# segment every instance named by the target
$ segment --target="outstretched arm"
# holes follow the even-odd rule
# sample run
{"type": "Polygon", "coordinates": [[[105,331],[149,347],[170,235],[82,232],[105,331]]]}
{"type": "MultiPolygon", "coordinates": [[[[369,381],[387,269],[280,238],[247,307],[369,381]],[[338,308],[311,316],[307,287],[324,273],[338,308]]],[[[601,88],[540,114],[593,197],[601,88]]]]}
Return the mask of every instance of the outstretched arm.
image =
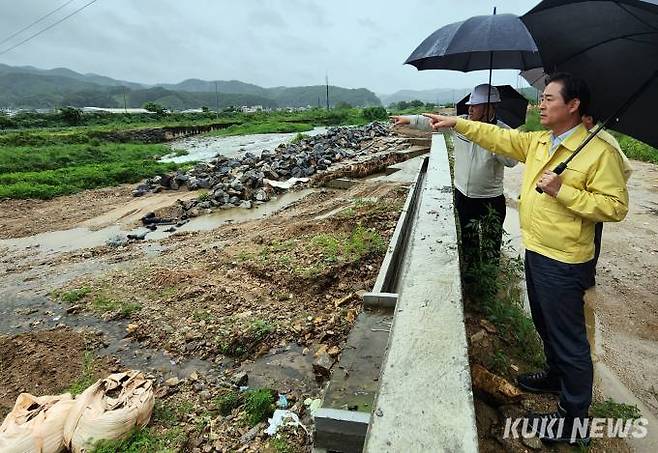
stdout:
{"type": "Polygon", "coordinates": [[[456,117],[432,114],[423,114],[428,117],[432,126],[435,130],[441,128],[453,128],[459,133],[488,151],[513,159],[520,162],[525,162],[531,140],[532,133],[524,133],[510,129],[504,129],[494,125],[479,122],[471,121],[456,117]]]}

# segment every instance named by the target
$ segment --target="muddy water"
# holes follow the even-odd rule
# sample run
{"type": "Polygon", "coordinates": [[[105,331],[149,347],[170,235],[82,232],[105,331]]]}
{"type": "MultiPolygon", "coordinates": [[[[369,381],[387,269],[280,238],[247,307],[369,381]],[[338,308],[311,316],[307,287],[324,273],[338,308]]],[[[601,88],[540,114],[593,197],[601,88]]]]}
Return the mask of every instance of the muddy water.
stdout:
{"type": "MultiPolygon", "coordinates": [[[[175,150],[184,150],[189,153],[183,156],[171,157],[165,157],[162,161],[179,163],[193,161],[206,161],[214,158],[218,153],[228,157],[239,157],[248,152],[257,155],[264,150],[274,150],[278,145],[290,142],[298,133],[272,133],[270,134],[256,134],[226,137],[212,137],[196,136],[175,141],[171,143],[171,148],[175,150]]],[[[321,134],[328,130],[324,127],[317,127],[303,134],[311,136],[321,134]]]]}
{"type": "MultiPolygon", "coordinates": [[[[187,377],[193,370],[206,374],[217,369],[212,363],[197,359],[178,360],[161,351],[146,349],[125,336],[127,321],[104,321],[93,315],[85,313],[67,313],[65,305],[55,302],[48,296],[49,292],[80,276],[87,274],[100,274],[113,270],[131,270],[130,263],[113,263],[90,257],[77,263],[52,263],[62,253],[104,245],[109,238],[127,233],[119,223],[95,231],[88,228],[76,228],[69,230],[44,233],[24,238],[0,241],[1,258],[0,264],[0,334],[17,334],[23,332],[66,326],[76,329],[85,328],[103,332],[103,342],[105,346],[97,351],[99,355],[113,355],[119,357],[125,366],[162,372],[164,376],[187,377]]],[[[249,210],[236,208],[219,211],[193,219],[177,231],[196,231],[209,230],[228,223],[236,223],[265,218],[280,210],[290,206],[316,190],[305,189],[299,191],[289,192],[249,210]]],[[[146,256],[156,256],[167,248],[158,241],[172,234],[163,232],[170,226],[161,226],[157,231],[148,233],[144,242],[138,245],[146,256]]]]}
{"type": "MultiPolygon", "coordinates": [[[[151,232],[143,228],[139,228],[126,232],[119,223],[97,230],[84,227],[43,233],[23,238],[0,240],[0,249],[5,248],[12,250],[31,250],[43,253],[53,253],[68,252],[105,245],[108,240],[117,236],[125,237],[127,233],[136,234],[147,232],[146,240],[159,240],[167,237],[174,232],[164,232],[171,226],[160,226],[157,231],[151,232]]],[[[204,231],[216,228],[228,223],[235,223],[265,218],[313,193],[314,188],[284,193],[261,205],[256,205],[251,209],[234,208],[217,211],[192,219],[186,224],[175,230],[183,232],[204,231]]]]}

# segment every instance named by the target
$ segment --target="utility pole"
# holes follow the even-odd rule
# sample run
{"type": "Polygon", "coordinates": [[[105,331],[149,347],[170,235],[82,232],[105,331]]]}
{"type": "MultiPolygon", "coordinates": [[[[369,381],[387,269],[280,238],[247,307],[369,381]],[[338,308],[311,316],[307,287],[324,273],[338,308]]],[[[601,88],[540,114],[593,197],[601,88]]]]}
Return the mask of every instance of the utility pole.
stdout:
{"type": "Polygon", "coordinates": [[[219,96],[218,85],[217,81],[215,81],[215,85],[216,103],[216,117],[219,118],[219,96]]]}
{"type": "Polygon", "coordinates": [[[127,109],[126,94],[126,88],[127,87],[123,86],[123,93],[124,109],[124,113],[127,113],[127,109]]]}
{"type": "Polygon", "coordinates": [[[328,80],[328,76],[326,73],[325,77],[326,87],[326,107],[328,111],[330,109],[329,96],[329,87],[328,80]]]}

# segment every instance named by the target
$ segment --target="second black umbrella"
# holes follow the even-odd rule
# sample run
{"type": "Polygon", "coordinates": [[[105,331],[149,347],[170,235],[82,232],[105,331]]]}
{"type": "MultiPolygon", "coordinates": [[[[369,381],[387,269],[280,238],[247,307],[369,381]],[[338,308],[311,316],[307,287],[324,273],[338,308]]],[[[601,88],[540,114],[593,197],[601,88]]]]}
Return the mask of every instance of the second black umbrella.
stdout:
{"type": "MultiPolygon", "coordinates": [[[[525,123],[528,101],[526,98],[509,85],[503,85],[501,86],[496,86],[500,96],[500,102],[496,104],[496,117],[509,126],[513,128],[517,128],[525,123]]],[[[458,115],[468,114],[468,107],[467,103],[471,95],[468,95],[457,103],[456,109],[458,115]]]]}

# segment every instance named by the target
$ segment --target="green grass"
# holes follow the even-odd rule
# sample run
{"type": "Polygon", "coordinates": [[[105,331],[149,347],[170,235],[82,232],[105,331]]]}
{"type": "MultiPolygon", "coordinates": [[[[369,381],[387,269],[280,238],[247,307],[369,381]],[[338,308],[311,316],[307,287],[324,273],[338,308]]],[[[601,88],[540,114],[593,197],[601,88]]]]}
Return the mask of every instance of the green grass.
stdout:
{"type": "Polygon", "coordinates": [[[631,405],[620,403],[618,403],[611,399],[608,399],[603,402],[592,403],[591,412],[594,417],[619,419],[628,420],[632,420],[640,418],[642,416],[640,410],[635,405],[631,405]]]}
{"type": "Polygon", "coordinates": [[[328,263],[341,262],[351,262],[358,261],[371,253],[380,254],[386,252],[386,244],[384,240],[376,231],[368,229],[358,224],[349,235],[331,234],[325,233],[314,236],[311,240],[312,246],[320,250],[323,256],[323,260],[328,263]]]}
{"type": "Polygon", "coordinates": [[[286,438],[282,437],[278,437],[270,439],[270,445],[276,453],[294,453],[298,450],[292,445],[289,442],[286,438]]]}
{"type": "Polygon", "coordinates": [[[70,303],[71,304],[79,301],[83,299],[87,295],[91,292],[91,289],[87,287],[83,287],[55,294],[54,295],[55,297],[66,303],[70,303]]]}
{"type": "Polygon", "coordinates": [[[298,133],[290,142],[294,144],[298,143],[310,137],[306,134],[300,133],[298,133]]]}
{"type": "Polygon", "coordinates": [[[270,322],[263,320],[257,319],[252,322],[250,326],[250,330],[253,334],[253,337],[258,341],[262,340],[275,330],[275,328],[270,322]]]}
{"type": "Polygon", "coordinates": [[[526,123],[520,127],[520,130],[527,131],[540,131],[545,129],[541,125],[539,119],[539,109],[532,109],[527,112],[526,118],[526,123]]]}
{"type": "MultiPolygon", "coordinates": [[[[511,347],[509,353],[515,357],[520,357],[531,366],[538,367],[544,364],[544,357],[542,345],[532,321],[523,308],[523,297],[519,284],[521,280],[523,271],[523,265],[521,260],[502,256],[498,276],[493,275],[497,270],[492,266],[484,265],[473,272],[477,275],[477,285],[480,289],[475,297],[488,320],[492,322],[511,347]]],[[[501,351],[492,358],[492,364],[501,371],[507,368],[506,358],[501,351]]]]}
{"type": "Polygon", "coordinates": [[[266,122],[247,123],[213,131],[205,134],[209,136],[217,136],[221,137],[228,136],[253,134],[274,133],[289,133],[298,132],[296,133],[306,132],[312,130],[314,126],[309,123],[298,123],[274,121],[264,121],[266,122]]]}
{"type": "Polygon", "coordinates": [[[631,137],[620,134],[613,131],[613,134],[617,139],[622,149],[628,158],[636,160],[658,164],[658,149],[652,147],[642,142],[631,137]]]}
{"type": "Polygon", "coordinates": [[[250,391],[245,394],[245,407],[247,422],[252,426],[264,421],[273,414],[275,407],[275,392],[270,389],[260,389],[250,391]]]}
{"type": "Polygon", "coordinates": [[[232,335],[228,332],[220,332],[220,335],[215,337],[215,342],[221,354],[231,357],[240,357],[249,352],[253,351],[272,333],[276,330],[275,325],[265,320],[256,319],[251,324],[244,326],[236,327],[236,332],[232,335]]]}
{"type": "Polygon", "coordinates": [[[133,161],[83,165],[35,172],[17,172],[0,174],[0,198],[29,198],[50,199],[55,197],[79,192],[86,189],[114,186],[125,183],[135,183],[147,178],[173,170],[178,167],[174,163],[163,163],[147,160],[136,160],[133,161]]]}
{"type": "Polygon", "coordinates": [[[89,351],[84,351],[83,357],[81,375],[70,385],[66,391],[74,396],[78,395],[81,393],[96,381],[94,374],[94,357],[93,353],[89,351]]]}
{"type": "Polygon", "coordinates": [[[181,451],[185,444],[187,437],[182,427],[177,427],[166,430],[164,433],[158,432],[152,428],[148,428],[133,431],[128,438],[121,440],[103,440],[96,443],[90,453],[173,453],[181,451]]]}
{"type": "Polygon", "coordinates": [[[13,147],[0,147],[0,174],[11,173],[38,172],[46,170],[52,170],[96,164],[121,163],[131,161],[137,161],[154,160],[171,153],[170,149],[163,145],[118,144],[112,143],[94,145],[71,144],[42,146],[37,149],[31,146],[13,147]]]}
{"type": "Polygon", "coordinates": [[[238,407],[243,403],[243,399],[240,393],[236,391],[226,389],[224,392],[217,397],[213,399],[213,403],[222,416],[226,416],[230,415],[232,411],[238,407]]]}
{"type": "Polygon", "coordinates": [[[118,312],[120,316],[126,318],[131,316],[142,308],[140,304],[120,301],[101,295],[97,295],[90,303],[92,310],[98,313],[118,312]]]}
{"type": "MultiPolygon", "coordinates": [[[[483,258],[483,262],[474,262],[464,272],[464,291],[469,300],[470,308],[483,313],[486,318],[495,325],[507,348],[504,352],[499,350],[489,360],[489,365],[501,372],[507,369],[507,356],[522,359],[531,367],[541,367],[544,363],[543,348],[532,321],[523,308],[524,298],[520,285],[523,275],[523,260],[519,257],[513,258],[501,253],[499,266],[483,258]]],[[[490,225],[495,221],[486,217],[482,221],[482,225],[490,225]]],[[[508,240],[503,245],[501,252],[511,247],[508,240]]],[[[486,250],[485,236],[481,236],[482,248],[486,250]]],[[[487,216],[496,215],[492,210],[487,216]]],[[[468,227],[477,227],[476,222],[468,227]]]]}

